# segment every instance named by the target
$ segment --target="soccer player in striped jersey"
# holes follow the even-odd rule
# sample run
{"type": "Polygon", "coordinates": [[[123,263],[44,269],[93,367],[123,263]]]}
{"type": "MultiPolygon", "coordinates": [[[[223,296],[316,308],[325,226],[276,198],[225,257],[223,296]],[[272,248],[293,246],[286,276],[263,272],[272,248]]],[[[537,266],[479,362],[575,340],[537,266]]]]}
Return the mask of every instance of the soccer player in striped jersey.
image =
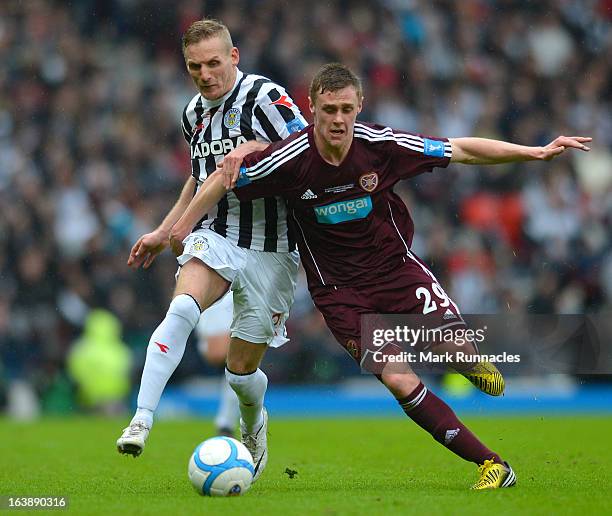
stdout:
{"type": "MultiPolygon", "coordinates": [[[[295,244],[287,228],[286,201],[271,196],[240,202],[231,191],[191,226],[185,236],[184,248],[178,257],[179,269],[174,295],[165,318],[151,336],[139,391],[136,414],[117,442],[118,451],[136,456],[142,452],[164,387],[183,356],[187,339],[199,320],[201,312],[219,300],[231,288],[234,299],[234,316],[226,365],[226,378],[239,399],[242,441],[253,455],[256,480],[267,462],[267,415],[263,404],[268,379],[258,366],[268,346],[277,347],[287,342],[285,324],[293,300],[299,259],[295,244]]],[[[192,175],[186,182],[177,202],[157,229],[141,237],[132,248],[127,265],[147,268],[168,245],[170,230],[181,216],[202,183],[224,161],[240,160],[248,152],[266,147],[269,142],[280,140],[305,127],[306,121],[285,90],[265,77],[244,73],[238,69],[239,53],[226,26],[215,20],[206,19],[193,23],[183,35],[182,44],[186,67],[198,91],[182,113],[182,130],[190,149],[192,175]]]]}
{"type": "MultiPolygon", "coordinates": [[[[296,229],[296,235],[312,298],[337,340],[362,367],[375,373],[394,396],[407,415],[455,454],[479,466],[480,478],[473,489],[511,487],[517,480],[512,468],[495,452],[486,447],[457,417],[449,406],[425,387],[409,366],[376,368],[369,343],[361,340],[361,316],[365,314],[430,314],[438,328],[461,327],[465,325],[456,304],[450,299],[426,265],[411,250],[413,223],[405,205],[392,189],[397,182],[454,162],[469,164],[489,164],[535,160],[549,160],[570,148],[589,150],[585,145],[591,138],[561,136],[545,147],[530,147],[479,138],[442,138],[426,137],[376,125],[355,122],[362,107],[362,91],[359,79],[344,65],[330,64],[322,68],[313,79],[310,90],[310,107],[315,124],[283,141],[245,157],[235,193],[243,202],[273,193],[286,198],[296,229]]],[[[171,240],[180,240],[185,228],[225,192],[224,177],[219,173],[211,176],[171,232],[171,240]]],[[[472,370],[460,371],[484,392],[498,396],[503,390],[503,379],[495,367],[485,363],[472,370]]],[[[392,358],[402,355],[396,345],[387,345],[383,351],[392,358]]],[[[233,171],[224,168],[225,186],[233,186],[233,171]]]]}

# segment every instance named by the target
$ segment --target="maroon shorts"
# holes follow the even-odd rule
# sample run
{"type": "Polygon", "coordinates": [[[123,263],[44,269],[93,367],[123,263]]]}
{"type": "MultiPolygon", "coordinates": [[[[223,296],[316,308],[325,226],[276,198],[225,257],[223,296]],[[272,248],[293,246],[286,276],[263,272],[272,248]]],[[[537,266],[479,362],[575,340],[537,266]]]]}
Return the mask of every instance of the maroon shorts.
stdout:
{"type": "MultiPolygon", "coordinates": [[[[318,287],[311,290],[312,299],[324,318],[327,325],[337,340],[356,361],[361,362],[362,349],[365,344],[361,342],[361,332],[362,316],[370,314],[413,314],[426,316],[427,326],[433,328],[465,326],[457,305],[448,297],[434,276],[418,257],[411,253],[397,269],[393,275],[374,284],[352,287],[318,287]]],[[[381,318],[381,326],[385,325],[381,318]]]]}

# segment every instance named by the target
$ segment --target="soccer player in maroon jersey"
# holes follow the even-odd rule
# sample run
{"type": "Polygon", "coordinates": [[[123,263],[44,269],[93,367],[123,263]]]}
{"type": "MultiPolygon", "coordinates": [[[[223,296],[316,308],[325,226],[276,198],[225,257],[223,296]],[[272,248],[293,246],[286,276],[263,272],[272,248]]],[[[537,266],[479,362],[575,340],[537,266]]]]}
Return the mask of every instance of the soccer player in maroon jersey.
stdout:
{"type": "MultiPolygon", "coordinates": [[[[266,150],[245,156],[234,192],[241,201],[269,195],[281,195],[287,201],[313,301],[337,340],[358,362],[362,361],[361,318],[365,314],[423,314],[438,317],[439,325],[464,324],[458,309],[426,266],[410,249],[414,227],[406,206],[393,191],[394,183],[454,162],[469,164],[493,164],[518,161],[549,160],[571,148],[589,151],[585,144],[590,138],[560,136],[545,147],[531,147],[480,138],[437,138],[411,134],[377,125],[355,122],[362,107],[362,91],[359,79],[344,65],[330,64],[323,67],[313,79],[310,89],[310,109],[314,116],[314,124],[280,142],[271,144],[266,150]]],[[[473,489],[509,487],[517,482],[513,470],[499,455],[485,446],[456,416],[450,407],[422,384],[418,376],[408,368],[402,371],[383,369],[377,376],[395,397],[407,415],[455,454],[479,465],[480,478],[473,489]]],[[[171,232],[171,243],[180,250],[182,239],[197,220],[235,181],[235,162],[223,164],[224,173],[213,173],[171,232]]],[[[500,375],[492,365],[481,377],[500,375]]],[[[479,385],[486,393],[501,394],[497,391],[479,385]]]]}

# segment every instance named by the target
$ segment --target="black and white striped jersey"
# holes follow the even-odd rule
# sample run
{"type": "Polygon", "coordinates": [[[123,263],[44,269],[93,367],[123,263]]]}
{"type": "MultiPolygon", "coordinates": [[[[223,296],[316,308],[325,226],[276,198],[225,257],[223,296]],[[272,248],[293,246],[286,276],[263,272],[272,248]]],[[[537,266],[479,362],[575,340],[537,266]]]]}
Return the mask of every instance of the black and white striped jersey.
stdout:
{"type": "MultiPolygon", "coordinates": [[[[251,74],[245,74],[238,70],[235,85],[225,96],[215,101],[206,100],[198,92],[183,110],[182,127],[184,136],[190,147],[192,174],[197,181],[199,187],[225,155],[242,143],[249,140],[272,142],[281,140],[306,126],[306,122],[299,109],[281,86],[262,76],[251,74]]],[[[210,213],[198,224],[202,227],[209,227],[240,247],[262,251],[277,252],[286,252],[295,250],[295,242],[288,232],[286,203],[282,198],[273,197],[241,202],[231,190],[217,205],[216,212],[210,213]]]]}

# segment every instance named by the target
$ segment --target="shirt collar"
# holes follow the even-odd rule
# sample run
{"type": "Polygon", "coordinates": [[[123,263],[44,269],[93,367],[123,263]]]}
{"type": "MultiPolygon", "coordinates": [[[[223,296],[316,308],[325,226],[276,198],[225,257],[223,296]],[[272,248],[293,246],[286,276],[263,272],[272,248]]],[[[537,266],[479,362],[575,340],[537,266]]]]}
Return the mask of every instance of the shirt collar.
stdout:
{"type": "Polygon", "coordinates": [[[209,100],[205,98],[201,95],[202,101],[203,106],[207,109],[217,107],[222,104],[230,97],[243,75],[243,73],[239,69],[235,69],[237,70],[235,82],[232,88],[222,97],[218,99],[213,100],[209,100]]]}

